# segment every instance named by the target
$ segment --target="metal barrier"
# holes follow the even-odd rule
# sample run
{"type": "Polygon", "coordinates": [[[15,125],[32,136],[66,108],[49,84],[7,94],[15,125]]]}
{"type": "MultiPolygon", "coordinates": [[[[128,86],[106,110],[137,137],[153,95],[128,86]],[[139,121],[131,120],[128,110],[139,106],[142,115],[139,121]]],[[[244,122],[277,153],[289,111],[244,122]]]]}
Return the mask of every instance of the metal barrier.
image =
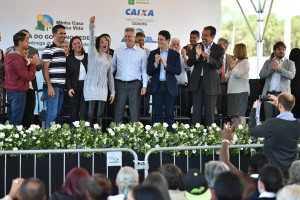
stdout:
{"type": "MultiPolygon", "coordinates": [[[[154,148],[148,151],[145,155],[145,160],[143,164],[144,166],[144,171],[145,179],[148,175],[149,165],[148,159],[149,161],[149,156],[154,152],[160,151],[160,165],[162,165],[162,151],[173,151],[173,162],[175,165],[176,157],[175,152],[178,151],[183,151],[200,150],[200,156],[199,154],[200,162],[200,170],[202,173],[202,150],[207,150],[212,149],[213,151],[213,161],[215,158],[215,149],[221,149],[222,146],[220,145],[217,145],[213,146],[199,146],[179,147],[168,147],[154,148]]],[[[229,148],[235,148],[239,150],[238,153],[238,157],[239,167],[238,167],[240,170],[240,149],[245,148],[252,148],[250,149],[257,148],[262,148],[263,146],[263,144],[252,144],[248,145],[230,145],[229,148]]],[[[186,157],[187,159],[187,169],[189,169],[189,157],[188,153],[186,157]]],[[[253,151],[251,149],[251,155],[253,151]]]]}
{"type": "MultiPolygon", "coordinates": [[[[67,150],[69,149],[61,150],[29,150],[7,151],[0,151],[0,155],[4,155],[4,194],[6,191],[6,183],[7,161],[7,155],[19,155],[19,177],[22,177],[21,171],[22,163],[22,155],[34,154],[34,177],[36,177],[36,171],[37,167],[36,162],[37,158],[37,154],[49,154],[49,197],[51,197],[51,155],[54,154],[63,154],[63,181],[65,181],[66,171],[65,173],[66,163],[66,157],[65,157],[67,153],[77,153],[78,155],[78,160],[77,164],[79,168],[80,166],[80,153],[92,153],[92,174],[94,174],[94,159],[95,153],[103,152],[107,153],[108,152],[129,152],[134,158],[134,168],[138,170],[138,157],[136,153],[132,149],[126,148],[106,148],[102,149],[73,149],[67,150]]],[[[106,166],[107,170],[107,177],[108,175],[108,166],[106,166]]]]}

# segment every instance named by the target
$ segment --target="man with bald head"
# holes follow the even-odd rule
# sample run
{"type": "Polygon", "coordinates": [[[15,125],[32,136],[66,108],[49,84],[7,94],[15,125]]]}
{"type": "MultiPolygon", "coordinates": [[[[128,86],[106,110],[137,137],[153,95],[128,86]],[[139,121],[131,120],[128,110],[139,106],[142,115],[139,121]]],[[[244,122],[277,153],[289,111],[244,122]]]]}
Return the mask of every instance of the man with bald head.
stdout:
{"type": "Polygon", "coordinates": [[[286,93],[282,93],[277,97],[273,95],[269,95],[270,101],[266,102],[275,106],[278,113],[277,118],[271,118],[267,120],[261,125],[257,125],[255,118],[257,104],[261,102],[255,101],[252,109],[250,114],[249,123],[249,132],[250,136],[261,137],[265,138],[264,143],[263,151],[269,158],[271,163],[277,166],[283,171],[285,178],[288,178],[288,171],[293,161],[298,160],[298,150],[297,148],[300,135],[300,123],[296,119],[291,112],[295,104],[295,98],[292,94],[286,93]]]}

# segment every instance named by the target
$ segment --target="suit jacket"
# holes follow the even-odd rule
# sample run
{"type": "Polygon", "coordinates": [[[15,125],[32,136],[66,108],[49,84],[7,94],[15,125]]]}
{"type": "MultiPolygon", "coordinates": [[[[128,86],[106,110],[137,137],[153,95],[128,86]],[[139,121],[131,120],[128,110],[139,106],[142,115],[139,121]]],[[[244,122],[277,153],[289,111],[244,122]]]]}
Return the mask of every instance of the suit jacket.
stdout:
{"type": "MultiPolygon", "coordinates": [[[[222,68],[223,57],[225,50],[214,42],[210,50],[211,52],[208,61],[201,55],[197,60],[196,57],[196,51],[195,49],[198,44],[194,45],[194,46],[190,54],[189,53],[189,58],[187,62],[188,66],[192,66],[194,65],[193,73],[192,73],[190,78],[189,89],[191,92],[195,92],[198,88],[201,75],[202,67],[203,69],[203,80],[204,88],[205,92],[209,95],[216,95],[221,94],[220,82],[218,70],[222,68]]],[[[204,50],[204,44],[200,43],[201,47],[202,45],[202,50],[204,50]]]]}
{"type": "MultiPolygon", "coordinates": [[[[171,49],[169,49],[167,60],[167,65],[165,68],[166,72],[166,76],[167,88],[171,96],[176,96],[178,95],[178,91],[177,80],[175,76],[175,75],[179,75],[181,74],[180,55],[179,53],[171,49]]],[[[151,51],[149,57],[148,56],[147,75],[152,76],[151,81],[151,94],[154,94],[158,89],[159,85],[159,81],[161,62],[159,64],[156,70],[154,65],[155,61],[155,56],[156,54],[160,54],[160,50],[158,47],[158,49],[151,51]]]]}
{"type": "MultiPolygon", "coordinates": [[[[286,92],[291,93],[290,83],[291,81],[295,76],[296,71],[295,64],[293,61],[286,59],[285,58],[283,62],[281,65],[280,69],[277,70],[277,72],[281,75],[281,79],[280,83],[282,92],[286,92]]],[[[273,58],[269,59],[264,63],[264,64],[259,74],[260,78],[266,78],[262,94],[265,95],[268,91],[272,77],[274,71],[272,70],[273,58]]]]}
{"type": "Polygon", "coordinates": [[[86,52],[82,61],[78,60],[74,55],[68,55],[66,59],[67,68],[66,69],[66,82],[67,88],[68,90],[72,89],[75,91],[77,87],[78,80],[80,71],[80,63],[82,62],[85,68],[85,69],[87,73],[88,59],[88,55],[86,52]]]}

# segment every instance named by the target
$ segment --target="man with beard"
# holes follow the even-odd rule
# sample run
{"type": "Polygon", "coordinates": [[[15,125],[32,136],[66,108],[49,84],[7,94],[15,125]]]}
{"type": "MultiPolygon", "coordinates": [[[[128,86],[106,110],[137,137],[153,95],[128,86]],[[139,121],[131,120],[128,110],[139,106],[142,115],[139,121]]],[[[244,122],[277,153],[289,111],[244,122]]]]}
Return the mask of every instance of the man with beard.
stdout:
{"type": "Polygon", "coordinates": [[[255,101],[252,109],[250,114],[249,123],[249,135],[256,137],[261,137],[265,138],[264,142],[263,153],[269,157],[271,163],[278,167],[282,170],[286,179],[288,176],[288,170],[293,162],[298,159],[298,150],[297,148],[300,135],[300,124],[293,115],[291,111],[295,104],[295,99],[293,95],[288,93],[282,93],[277,97],[274,95],[269,95],[270,101],[266,102],[276,107],[277,110],[280,114],[276,118],[272,118],[267,120],[261,125],[256,125],[256,119],[255,119],[257,104],[261,102],[255,101]]]}
{"type": "MultiPolygon", "coordinates": [[[[286,46],[283,42],[279,41],[273,46],[273,50],[275,57],[267,60],[264,64],[259,74],[260,78],[266,78],[265,83],[262,94],[264,95],[269,94],[277,96],[283,92],[291,93],[291,89],[290,85],[291,81],[295,76],[296,71],[294,62],[286,58],[285,57],[286,46]]],[[[265,120],[271,118],[275,118],[275,108],[272,104],[264,103],[265,116],[265,120]]]]}

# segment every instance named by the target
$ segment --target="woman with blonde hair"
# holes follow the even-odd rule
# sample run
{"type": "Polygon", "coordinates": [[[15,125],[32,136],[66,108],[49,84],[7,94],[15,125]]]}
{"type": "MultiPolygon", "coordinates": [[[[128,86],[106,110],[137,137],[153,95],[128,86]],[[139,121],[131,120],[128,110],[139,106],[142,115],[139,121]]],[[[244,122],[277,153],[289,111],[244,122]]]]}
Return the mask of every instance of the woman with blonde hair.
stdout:
{"type": "Polygon", "coordinates": [[[247,49],[245,44],[241,43],[235,45],[234,52],[234,56],[237,60],[234,65],[228,68],[228,72],[226,73],[225,78],[228,83],[228,88],[227,92],[228,96],[228,116],[232,117],[235,127],[239,127],[237,125],[246,123],[245,115],[247,107],[248,101],[248,95],[250,94],[249,79],[249,71],[250,67],[249,62],[247,56],[247,49]]]}
{"type": "Polygon", "coordinates": [[[90,34],[89,40],[90,40],[88,52],[88,70],[84,84],[84,95],[85,101],[88,101],[88,120],[93,124],[94,114],[94,110],[97,104],[97,115],[96,113],[97,123],[101,124],[101,118],[103,111],[104,106],[107,99],[108,93],[108,86],[111,94],[109,100],[111,104],[114,100],[115,92],[114,84],[114,80],[112,72],[112,63],[111,58],[109,55],[109,41],[107,37],[103,34],[94,39],[95,17],[90,17],[90,27],[89,25],[90,34]]]}

